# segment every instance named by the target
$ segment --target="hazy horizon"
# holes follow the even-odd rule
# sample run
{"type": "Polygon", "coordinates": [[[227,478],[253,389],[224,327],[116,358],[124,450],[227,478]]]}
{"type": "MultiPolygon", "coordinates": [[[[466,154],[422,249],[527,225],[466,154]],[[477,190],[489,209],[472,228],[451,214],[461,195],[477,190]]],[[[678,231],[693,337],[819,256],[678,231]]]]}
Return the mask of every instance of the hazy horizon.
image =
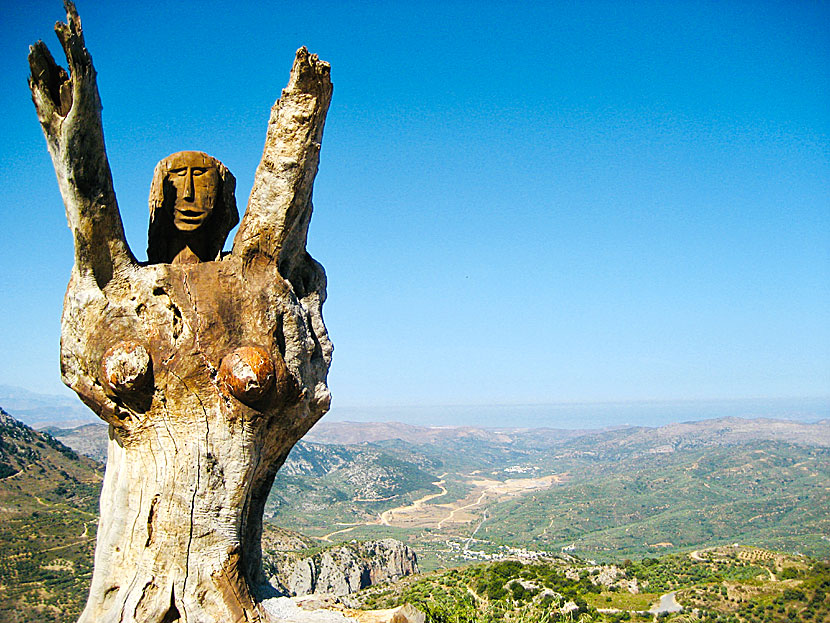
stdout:
{"type": "Polygon", "coordinates": [[[582,429],[621,426],[658,426],[674,423],[731,417],[779,419],[812,422],[830,418],[830,397],[817,397],[758,399],[648,401],[561,403],[514,405],[415,405],[347,407],[332,406],[332,410],[321,420],[328,422],[397,422],[426,426],[474,426],[488,428],[510,427],[582,429]]]}
{"type": "MultiPolygon", "coordinates": [[[[728,417],[783,419],[804,422],[814,422],[830,417],[830,396],[819,397],[763,398],[657,401],[569,402],[538,404],[394,405],[339,406],[334,401],[331,411],[320,421],[329,422],[392,422],[433,427],[448,427],[471,426],[486,428],[515,427],[580,429],[622,426],[659,426],[668,424],[728,417]]],[[[18,399],[51,402],[56,407],[71,405],[71,414],[97,422],[97,418],[69,389],[59,394],[39,392],[21,387],[0,383],[0,406],[14,415],[14,409],[3,402],[13,402],[7,398],[16,395],[18,399]]]]}

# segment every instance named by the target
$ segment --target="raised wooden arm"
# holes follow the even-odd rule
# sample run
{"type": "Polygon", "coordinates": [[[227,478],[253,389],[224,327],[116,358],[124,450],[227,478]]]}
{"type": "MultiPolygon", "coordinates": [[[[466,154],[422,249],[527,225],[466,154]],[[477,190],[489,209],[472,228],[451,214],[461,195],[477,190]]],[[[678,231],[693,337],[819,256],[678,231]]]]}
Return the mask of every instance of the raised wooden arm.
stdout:
{"type": "Polygon", "coordinates": [[[85,46],[80,19],[73,3],[66,0],[67,22],[55,24],[55,30],[66,56],[69,72],[58,66],[42,40],[31,46],[28,58],[31,72],[29,83],[35,108],[46,138],[65,206],[68,223],[73,233],[75,248],[75,268],[81,277],[91,277],[101,289],[117,274],[128,270],[135,265],[135,260],[126,242],[113,186],[111,172],[106,154],[101,117],[101,103],[91,57],[85,46]]]}
{"type": "Polygon", "coordinates": [[[321,139],[332,92],[329,63],[321,61],[303,47],[297,51],[287,87],[272,108],[262,158],[257,170],[247,209],[234,241],[233,253],[241,257],[246,265],[258,256],[279,264],[280,273],[295,285],[295,272],[305,272],[305,267],[294,266],[297,260],[303,265],[312,260],[305,255],[306,236],[312,211],[312,188],[318,165],[321,139]]]}

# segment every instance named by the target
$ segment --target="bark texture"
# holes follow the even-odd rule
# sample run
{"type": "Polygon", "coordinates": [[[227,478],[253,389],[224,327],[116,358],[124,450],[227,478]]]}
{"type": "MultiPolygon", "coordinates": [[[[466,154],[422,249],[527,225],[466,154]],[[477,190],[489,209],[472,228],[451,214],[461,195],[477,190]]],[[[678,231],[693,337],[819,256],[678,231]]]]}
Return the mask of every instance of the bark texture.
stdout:
{"type": "Polygon", "coordinates": [[[269,616],[259,603],[262,575],[260,543],[263,507],[275,475],[294,443],[329,409],[330,397],[325,380],[333,351],[320,313],[325,297],[325,272],[304,250],[311,210],[311,189],[317,169],[321,137],[332,90],[328,65],[302,48],[297,53],[288,86],[272,110],[265,147],[249,204],[231,253],[216,261],[189,264],[138,264],[125,240],[105,150],[96,77],[75,7],[67,1],[67,22],[55,28],[68,61],[69,73],[58,67],[42,41],[30,47],[30,89],[57,175],[75,245],[75,262],[65,299],[62,321],[61,368],[64,382],[111,427],[91,591],[80,622],[139,622],[146,623],[267,621],[269,616]]]}

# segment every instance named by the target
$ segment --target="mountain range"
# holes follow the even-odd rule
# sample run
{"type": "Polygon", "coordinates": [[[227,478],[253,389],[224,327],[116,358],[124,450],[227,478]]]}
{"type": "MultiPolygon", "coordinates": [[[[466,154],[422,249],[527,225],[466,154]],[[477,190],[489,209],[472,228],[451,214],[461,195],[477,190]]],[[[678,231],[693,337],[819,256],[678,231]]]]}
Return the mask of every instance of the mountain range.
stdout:
{"type": "MultiPolygon", "coordinates": [[[[567,546],[589,558],[634,557],[740,541],[756,545],[827,556],[830,547],[830,420],[808,423],[794,421],[729,417],[655,427],[624,427],[600,430],[449,427],[423,427],[391,422],[319,423],[295,446],[277,477],[265,510],[266,520],[308,535],[325,544],[353,538],[366,539],[398,538],[415,547],[424,569],[494,556],[510,547],[552,552],[567,546]]],[[[47,428],[56,439],[102,461],[106,452],[106,427],[97,424],[68,429],[47,428]]]]}
{"type": "MultiPolygon", "coordinates": [[[[396,538],[417,554],[422,571],[487,561],[548,559],[565,554],[608,564],[738,543],[821,557],[830,557],[830,420],[809,423],[763,419],[722,418],[654,427],[626,427],[598,430],[450,427],[435,428],[396,423],[320,423],[296,446],[278,475],[266,508],[266,537],[271,541],[280,529],[298,530],[306,536],[284,531],[300,553],[283,558],[310,578],[324,568],[336,584],[355,584],[336,574],[330,560],[350,558],[358,576],[373,557],[349,542],[396,538]]],[[[99,423],[34,431],[0,410],[0,503],[5,519],[0,529],[0,545],[8,555],[0,559],[0,613],[16,612],[15,621],[65,621],[78,614],[90,574],[97,515],[97,500],[106,452],[107,428],[99,423]]]]}

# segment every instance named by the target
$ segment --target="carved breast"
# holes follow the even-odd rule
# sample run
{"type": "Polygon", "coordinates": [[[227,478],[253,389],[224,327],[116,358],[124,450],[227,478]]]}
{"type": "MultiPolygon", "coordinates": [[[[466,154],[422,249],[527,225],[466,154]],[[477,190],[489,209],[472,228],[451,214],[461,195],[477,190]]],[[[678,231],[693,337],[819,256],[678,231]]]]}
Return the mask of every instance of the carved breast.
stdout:
{"type": "Polygon", "coordinates": [[[96,304],[79,302],[81,297],[68,296],[64,324],[68,322],[83,334],[79,342],[93,347],[74,349],[72,341],[62,343],[63,374],[74,373],[89,396],[104,394],[112,414],[122,421],[162,407],[170,413],[199,413],[206,407],[205,400],[213,401],[232,414],[241,409],[263,413],[295,402],[299,399],[298,383],[285,363],[286,333],[294,334],[305,325],[298,309],[286,308],[286,285],[275,269],[243,270],[239,261],[231,259],[184,266],[160,264],[141,267],[130,279],[112,281],[96,304]],[[155,395],[164,396],[165,405],[156,404],[155,395]]]}

